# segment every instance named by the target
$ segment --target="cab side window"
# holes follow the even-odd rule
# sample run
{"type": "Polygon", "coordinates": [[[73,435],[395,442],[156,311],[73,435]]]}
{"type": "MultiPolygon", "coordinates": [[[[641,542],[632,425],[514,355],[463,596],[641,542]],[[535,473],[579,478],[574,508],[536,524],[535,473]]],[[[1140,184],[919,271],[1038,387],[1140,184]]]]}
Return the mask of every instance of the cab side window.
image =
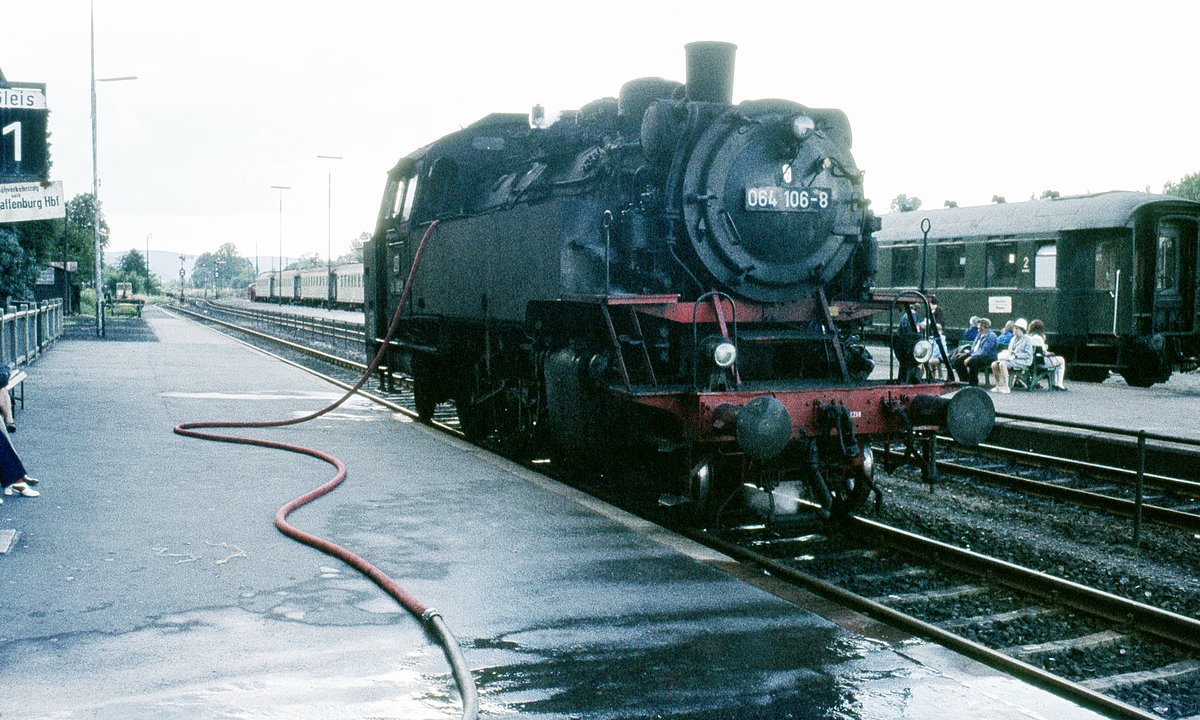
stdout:
{"type": "Polygon", "coordinates": [[[394,192],[390,217],[393,223],[408,221],[411,217],[413,201],[416,190],[417,182],[415,177],[400,178],[394,192]]]}

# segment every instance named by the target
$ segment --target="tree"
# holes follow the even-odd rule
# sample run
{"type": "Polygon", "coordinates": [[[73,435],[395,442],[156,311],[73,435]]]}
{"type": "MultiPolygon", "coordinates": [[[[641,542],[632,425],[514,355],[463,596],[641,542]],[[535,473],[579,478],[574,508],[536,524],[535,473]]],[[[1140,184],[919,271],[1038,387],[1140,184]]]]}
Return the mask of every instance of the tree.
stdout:
{"type": "Polygon", "coordinates": [[[1200,172],[1185,175],[1179,182],[1167,182],[1164,186],[1163,190],[1164,194],[1174,195],[1196,201],[1200,201],[1200,172]]]}
{"type": "Polygon", "coordinates": [[[351,250],[335,259],[334,264],[335,266],[343,264],[359,262],[363,262],[363,249],[365,245],[370,239],[370,233],[362,232],[359,236],[351,241],[351,250]]]}
{"type": "Polygon", "coordinates": [[[284,270],[298,270],[326,266],[327,262],[321,259],[318,253],[313,252],[301,255],[301,257],[287,265],[284,270]]]}
{"type": "Polygon", "coordinates": [[[1061,197],[1061,192],[1054,190],[1044,190],[1038,199],[1044,200],[1051,199],[1049,200],[1058,199],[1061,197]]]}
{"type": "Polygon", "coordinates": [[[992,202],[998,204],[1003,204],[1007,202],[1004,196],[997,195],[993,195],[992,202]]]}
{"type": "Polygon", "coordinates": [[[117,282],[126,282],[130,283],[135,294],[156,294],[161,292],[157,277],[149,275],[144,256],[135,249],[124,255],[116,266],[106,265],[104,269],[103,285],[115,294],[115,287],[117,282]]]}
{"type": "Polygon", "coordinates": [[[957,201],[947,200],[943,203],[945,208],[955,208],[959,207],[957,201]]]}
{"type": "MultiPolygon", "coordinates": [[[[65,259],[78,261],[80,278],[90,278],[94,267],[93,219],[96,215],[91,195],[78,195],[67,203],[65,220],[44,220],[16,223],[6,226],[2,233],[6,239],[0,245],[0,294],[19,299],[32,299],[32,291],[38,270],[50,262],[65,259]]],[[[100,232],[102,248],[108,239],[108,226],[101,214],[100,232]]]]}
{"type": "Polygon", "coordinates": [[[198,257],[193,267],[191,278],[192,286],[196,288],[241,289],[249,287],[254,281],[254,265],[249,259],[241,257],[232,243],[224,243],[213,253],[205,252],[198,257]]]}
{"type": "MultiPolygon", "coordinates": [[[[82,279],[90,279],[93,275],[95,263],[94,239],[93,235],[96,206],[92,194],[79,194],[67,203],[66,214],[62,229],[63,237],[59,239],[60,244],[65,244],[67,261],[78,261],[79,276],[82,279]]],[[[108,245],[110,230],[101,210],[100,212],[100,244],[102,249],[108,245]]],[[[53,256],[60,256],[62,252],[60,248],[53,256]]]]}
{"type": "Polygon", "coordinates": [[[16,300],[33,300],[32,288],[38,273],[38,267],[32,254],[23,249],[15,232],[0,229],[0,301],[9,298],[16,300]]]}
{"type": "Polygon", "coordinates": [[[922,201],[915,196],[910,198],[905,194],[900,194],[893,199],[891,203],[891,210],[894,212],[907,212],[914,211],[920,208],[922,201]]]}
{"type": "Polygon", "coordinates": [[[118,265],[118,270],[125,273],[147,275],[147,267],[145,259],[138,250],[132,249],[124,255],[118,265]]]}

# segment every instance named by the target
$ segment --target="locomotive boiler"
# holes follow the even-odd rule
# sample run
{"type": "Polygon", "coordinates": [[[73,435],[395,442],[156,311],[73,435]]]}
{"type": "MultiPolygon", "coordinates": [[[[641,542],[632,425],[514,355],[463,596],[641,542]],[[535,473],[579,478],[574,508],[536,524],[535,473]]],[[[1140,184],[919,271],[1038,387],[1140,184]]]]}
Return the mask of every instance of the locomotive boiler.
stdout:
{"type": "MultiPolygon", "coordinates": [[[[947,430],[962,443],[978,443],[990,432],[994,412],[987,394],[952,383],[903,383],[873,376],[875,362],[855,332],[876,312],[904,307],[893,297],[871,297],[878,224],[863,193],[863,176],[851,154],[851,129],[844,113],[775,99],[732,103],[734,45],[695,42],[687,46],[687,82],[645,77],[623,85],[618,98],[604,98],[554,119],[541,112],[490,115],[401,159],[390,172],[375,234],[365,250],[364,304],[370,353],[387,341],[387,366],[411,374],[419,416],[428,421],[439,403],[454,400],[464,433],[628,480],[708,520],[733,507],[828,515],[855,511],[866,501],[873,484],[872,439],[904,439],[908,459],[930,469],[934,431],[947,430]],[[409,276],[412,283],[393,338],[384,337],[409,276]]],[[[919,357],[929,341],[912,337],[919,357]]]]}

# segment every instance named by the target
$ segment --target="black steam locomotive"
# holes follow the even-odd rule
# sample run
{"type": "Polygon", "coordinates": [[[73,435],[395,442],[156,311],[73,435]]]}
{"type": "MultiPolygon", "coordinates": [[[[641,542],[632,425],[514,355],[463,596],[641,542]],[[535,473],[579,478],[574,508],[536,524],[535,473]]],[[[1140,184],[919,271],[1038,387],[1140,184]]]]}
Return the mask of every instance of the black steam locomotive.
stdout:
{"type": "MultiPolygon", "coordinates": [[[[625,84],[618,99],[602,98],[549,124],[541,114],[492,114],[405,157],[390,171],[376,233],[365,251],[364,301],[370,353],[380,346],[411,270],[414,281],[386,362],[412,375],[418,414],[428,420],[439,402],[454,400],[466,436],[500,441],[604,472],[633,471],[667,503],[685,504],[707,519],[729,505],[759,507],[777,513],[814,511],[821,516],[855,511],[873,489],[870,439],[891,436],[907,440],[907,458],[929,469],[935,430],[947,428],[960,442],[978,443],[990,432],[994,412],[987,394],[952,384],[870,380],[875,363],[855,333],[876,311],[900,308],[895,297],[871,297],[878,221],[868,208],[845,114],[776,99],[731,104],[734,45],[695,42],[687,46],[687,84],[649,77],[625,84]]],[[[929,351],[928,341],[910,332],[917,355],[929,351]]]]}

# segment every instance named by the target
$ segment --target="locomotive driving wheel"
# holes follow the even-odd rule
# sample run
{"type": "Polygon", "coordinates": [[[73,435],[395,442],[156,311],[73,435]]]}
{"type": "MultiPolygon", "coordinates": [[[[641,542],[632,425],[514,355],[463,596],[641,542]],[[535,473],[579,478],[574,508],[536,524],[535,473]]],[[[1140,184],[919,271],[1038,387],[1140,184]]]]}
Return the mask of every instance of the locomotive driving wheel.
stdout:
{"type": "Polygon", "coordinates": [[[445,399],[443,387],[443,383],[431,362],[417,358],[413,362],[413,382],[414,404],[420,421],[427,424],[432,422],[437,405],[445,399]]]}
{"type": "Polygon", "coordinates": [[[493,425],[489,401],[481,400],[481,387],[474,372],[468,372],[464,378],[460,380],[454,395],[454,400],[461,430],[468,441],[478,443],[486,439],[490,433],[493,425]]]}

